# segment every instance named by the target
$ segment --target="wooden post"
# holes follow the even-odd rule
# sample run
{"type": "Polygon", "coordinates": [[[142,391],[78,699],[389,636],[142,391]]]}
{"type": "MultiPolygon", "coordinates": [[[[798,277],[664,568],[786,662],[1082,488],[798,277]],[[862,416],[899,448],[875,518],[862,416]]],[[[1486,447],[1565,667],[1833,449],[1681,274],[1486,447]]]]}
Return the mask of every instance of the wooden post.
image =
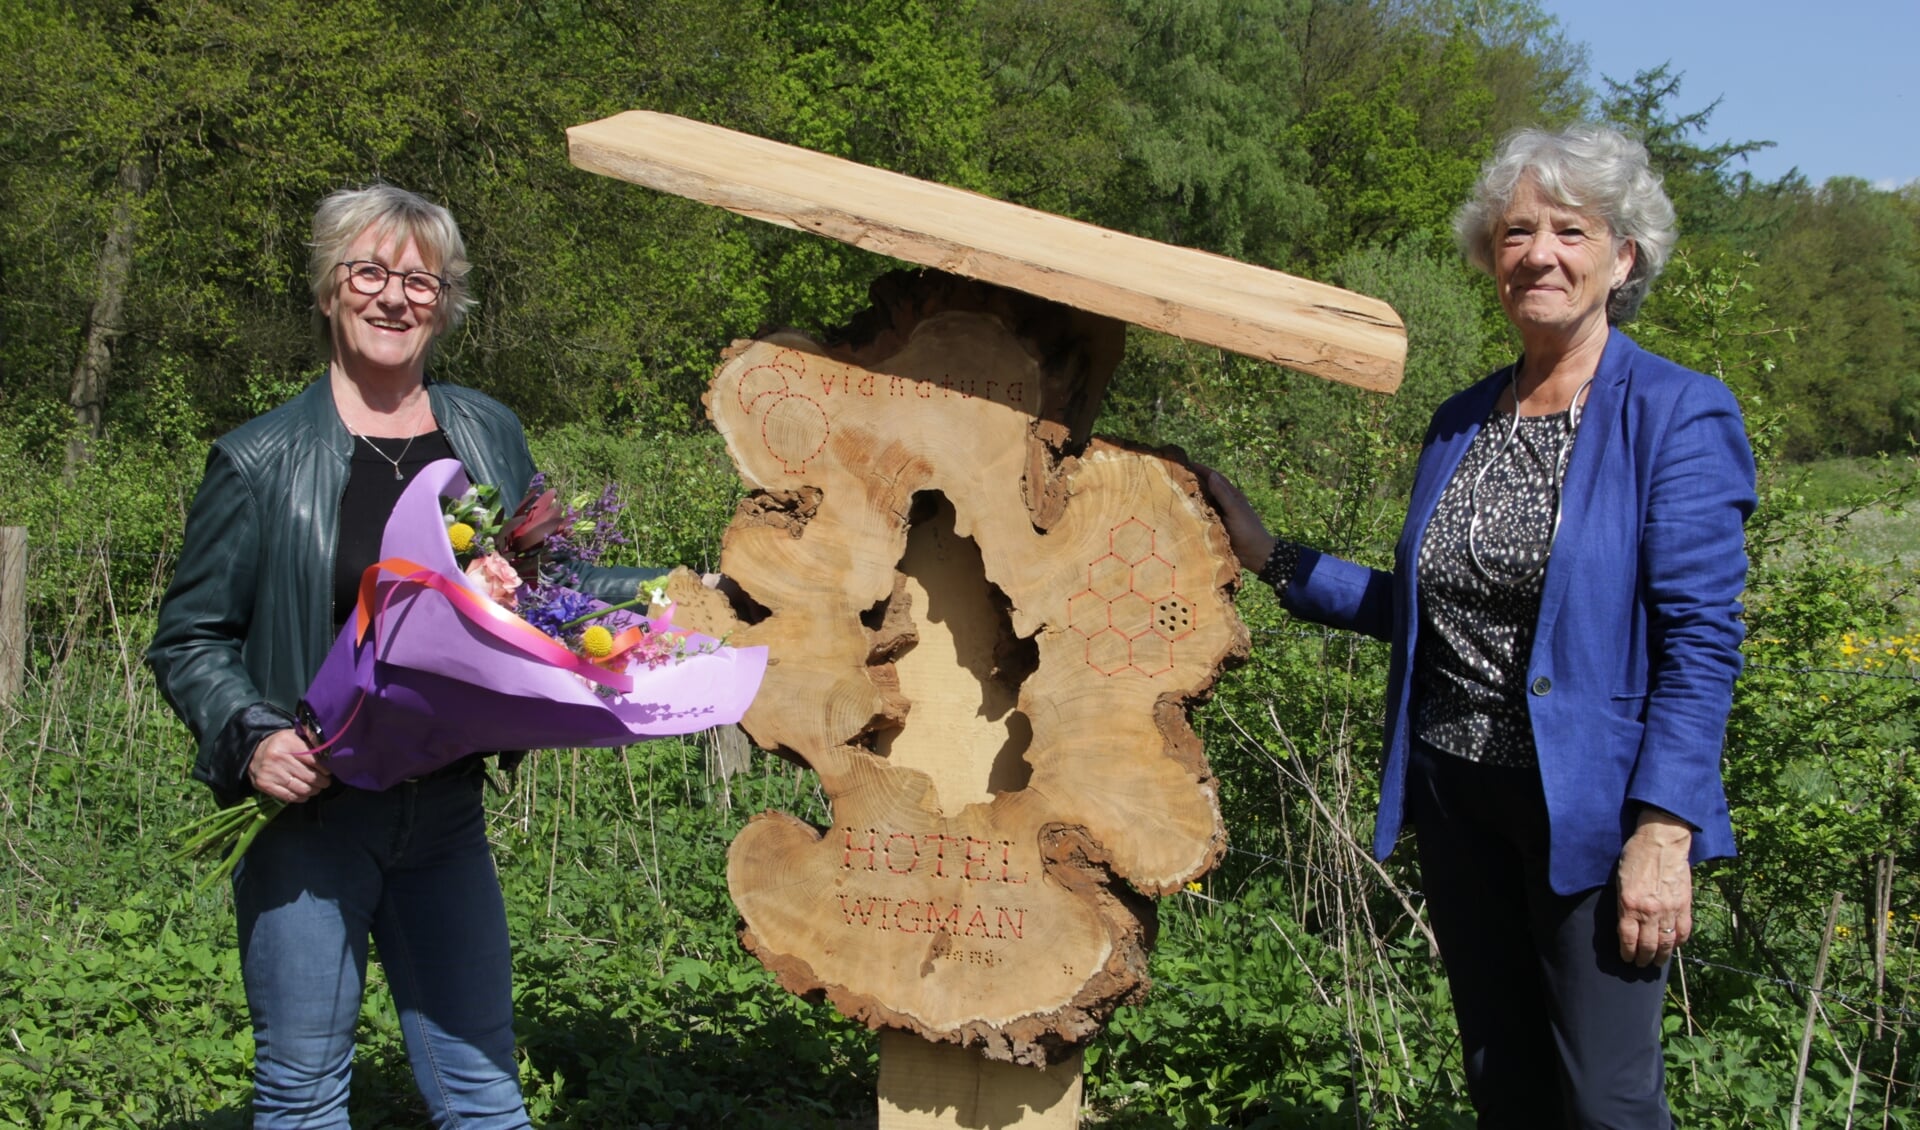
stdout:
{"type": "Polygon", "coordinates": [[[0,706],[10,703],[23,686],[27,650],[25,607],[27,530],[22,527],[0,527],[0,706]]]}
{"type": "Polygon", "coordinates": [[[880,1072],[878,1084],[878,1130],[1012,1130],[1076,1130],[1082,1095],[1081,1054],[1077,1051],[1057,1063],[1039,1070],[990,1060],[975,1051],[927,1041],[909,1033],[884,1029],[880,1034],[880,1072]]]}

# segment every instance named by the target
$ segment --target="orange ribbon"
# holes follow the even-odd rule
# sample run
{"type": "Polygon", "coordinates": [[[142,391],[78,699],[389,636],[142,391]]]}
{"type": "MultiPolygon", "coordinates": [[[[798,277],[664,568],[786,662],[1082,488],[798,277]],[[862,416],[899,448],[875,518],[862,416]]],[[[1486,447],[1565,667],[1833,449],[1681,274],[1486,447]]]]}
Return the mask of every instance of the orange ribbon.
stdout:
{"type": "MultiPolygon", "coordinates": [[[[457,614],[507,647],[623,694],[633,690],[632,678],[621,672],[608,670],[574,653],[566,646],[494,602],[438,572],[398,556],[375,563],[363,573],[356,605],[356,644],[362,643],[375,618],[374,607],[380,573],[392,574],[401,581],[418,584],[443,594],[457,614]]],[[[608,661],[630,650],[639,642],[639,628],[629,628],[615,641],[626,645],[608,657],[608,661]]],[[[379,611],[383,616],[398,595],[402,585],[392,585],[379,611]]]]}

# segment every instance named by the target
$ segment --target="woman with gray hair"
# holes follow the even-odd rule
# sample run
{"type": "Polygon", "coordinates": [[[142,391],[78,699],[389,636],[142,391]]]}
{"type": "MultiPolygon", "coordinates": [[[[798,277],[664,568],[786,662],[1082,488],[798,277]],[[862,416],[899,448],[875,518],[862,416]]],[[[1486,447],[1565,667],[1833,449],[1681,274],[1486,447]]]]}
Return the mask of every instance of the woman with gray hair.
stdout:
{"type": "MultiPolygon", "coordinates": [[[[376,942],[415,1076],[436,1125],[496,1130],[530,1125],[516,1080],[508,923],[486,836],[483,754],[379,793],[335,783],[294,711],[354,606],[362,573],[377,560],[384,524],[407,483],[431,461],[457,457],[473,482],[493,485],[507,501],[523,497],[535,470],[520,423],[509,409],[479,392],[427,379],[430,348],[468,309],[468,263],[458,227],[446,209],[404,189],[378,184],[327,196],[314,217],[310,276],[326,369],[303,393],[215,441],[187,523],[181,554],[148,655],[161,692],[199,740],[194,773],[226,805],[267,795],[292,807],[266,826],[234,870],[232,884],[244,981],[255,1041],[254,1127],[346,1127],[350,1066],[371,941],[376,942]]],[[[583,568],[580,586],[593,595],[626,600],[649,572],[583,568]]]]}
{"type": "Polygon", "coordinates": [[[1734,852],[1719,763],[1743,633],[1744,522],[1755,504],[1754,467],[1736,400],[1720,382],[1644,351],[1617,328],[1636,312],[1674,244],[1674,213],[1641,145],[1604,126],[1578,125],[1556,132],[1526,130],[1507,138],[1455,220],[1465,257],[1489,275],[1523,346],[1520,359],[1444,402],[1427,430],[1392,571],[1357,566],[1269,533],[1242,493],[1216,472],[1207,477],[1241,563],[1273,586],[1293,615],[1390,640],[1384,763],[1373,850],[1384,859],[1404,823],[1413,826],[1428,907],[1453,995],[1470,1095],[1482,1127],[1668,1127],[1659,1026],[1670,956],[1692,931],[1690,865],[1734,852]]]}

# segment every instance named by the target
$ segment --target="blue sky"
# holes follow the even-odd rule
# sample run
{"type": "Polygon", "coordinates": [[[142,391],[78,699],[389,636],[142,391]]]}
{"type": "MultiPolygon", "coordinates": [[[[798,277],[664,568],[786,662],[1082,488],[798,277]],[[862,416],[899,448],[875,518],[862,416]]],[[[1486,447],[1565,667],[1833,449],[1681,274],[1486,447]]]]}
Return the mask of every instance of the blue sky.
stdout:
{"type": "Polygon", "coordinates": [[[1720,97],[1703,142],[1769,140],[1778,144],[1750,158],[1750,170],[1769,180],[1796,166],[1816,185],[1833,176],[1859,176],[1888,189],[1920,178],[1920,84],[1914,59],[1920,48],[1920,0],[1542,0],[1541,7],[1559,19],[1569,39],[1589,46],[1589,85],[1602,90],[1601,74],[1622,81],[1667,61],[1685,76],[1675,108],[1692,113],[1720,97]]]}

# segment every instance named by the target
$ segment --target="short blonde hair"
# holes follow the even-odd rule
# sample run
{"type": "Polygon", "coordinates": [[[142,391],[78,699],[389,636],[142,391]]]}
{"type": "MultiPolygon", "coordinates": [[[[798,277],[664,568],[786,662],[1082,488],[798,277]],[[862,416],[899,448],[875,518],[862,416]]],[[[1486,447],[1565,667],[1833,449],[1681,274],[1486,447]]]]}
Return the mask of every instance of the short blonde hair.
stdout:
{"type": "Polygon", "coordinates": [[[1491,275],[1496,230],[1522,181],[1531,178],[1545,195],[1561,206],[1602,219],[1614,236],[1632,242],[1637,250],[1627,279],[1610,294],[1606,311],[1610,325],[1631,321],[1669,258],[1677,238],[1676,215],[1644,146],[1609,127],[1583,122],[1556,132],[1529,128],[1507,136],[1492,161],[1485,166],[1469,200],[1455,213],[1454,224],[1457,246],[1471,265],[1491,275]]]}
{"type": "Polygon", "coordinates": [[[417,194],[389,184],[377,183],[365,187],[336,190],[321,201],[313,218],[309,262],[310,284],[315,304],[315,326],[324,356],[331,357],[331,326],[322,306],[337,284],[335,271],[360,235],[372,228],[381,241],[413,239],[447,285],[434,307],[434,337],[458,326],[474,302],[466,282],[471,268],[457,223],[446,208],[417,194]]]}

